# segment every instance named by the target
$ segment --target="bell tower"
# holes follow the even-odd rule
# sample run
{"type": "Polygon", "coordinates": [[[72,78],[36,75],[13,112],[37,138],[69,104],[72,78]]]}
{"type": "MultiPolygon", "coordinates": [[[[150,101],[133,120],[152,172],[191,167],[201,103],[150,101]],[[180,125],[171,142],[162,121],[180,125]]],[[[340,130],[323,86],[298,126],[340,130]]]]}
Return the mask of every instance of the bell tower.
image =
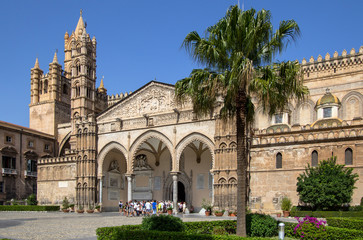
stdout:
{"type": "Polygon", "coordinates": [[[66,76],[67,75],[71,77],[71,117],[73,121],[76,116],[85,117],[90,114],[93,114],[95,110],[95,93],[96,89],[95,85],[96,81],[96,38],[91,39],[89,35],[86,31],[85,23],[84,23],[81,9],[80,17],[75,30],[69,38],[68,33],[66,33],[65,38],[65,62],[64,60],[66,76]]]}
{"type": "Polygon", "coordinates": [[[76,155],[76,164],[77,168],[76,183],[76,202],[78,206],[87,206],[94,205],[97,200],[96,191],[97,182],[96,169],[97,169],[96,158],[97,145],[96,141],[97,127],[95,115],[96,114],[95,105],[97,99],[96,82],[96,37],[91,38],[87,33],[81,10],[79,19],[75,31],[69,36],[67,32],[65,35],[65,58],[64,62],[65,68],[65,75],[71,78],[71,121],[72,131],[70,141],[70,145],[76,155]]]}

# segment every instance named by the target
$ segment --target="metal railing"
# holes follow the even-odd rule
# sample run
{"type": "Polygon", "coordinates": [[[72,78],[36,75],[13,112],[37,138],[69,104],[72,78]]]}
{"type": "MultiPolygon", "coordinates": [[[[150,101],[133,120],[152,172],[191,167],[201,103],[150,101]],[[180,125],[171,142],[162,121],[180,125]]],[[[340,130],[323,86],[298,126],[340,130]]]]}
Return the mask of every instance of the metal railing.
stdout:
{"type": "Polygon", "coordinates": [[[16,169],[6,168],[2,168],[2,172],[3,176],[5,174],[13,175],[17,175],[17,170],[16,169]]]}
{"type": "Polygon", "coordinates": [[[30,171],[24,170],[24,173],[25,177],[37,177],[37,172],[30,171]]]}

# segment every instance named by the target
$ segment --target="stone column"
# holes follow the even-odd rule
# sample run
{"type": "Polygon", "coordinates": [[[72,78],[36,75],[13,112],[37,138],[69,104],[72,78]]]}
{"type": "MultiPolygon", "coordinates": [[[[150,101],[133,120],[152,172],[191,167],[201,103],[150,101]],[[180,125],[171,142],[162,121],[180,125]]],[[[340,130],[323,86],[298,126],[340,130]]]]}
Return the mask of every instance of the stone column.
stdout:
{"type": "Polygon", "coordinates": [[[99,190],[99,204],[102,205],[102,201],[103,187],[102,188],[103,184],[103,177],[101,177],[99,183],[100,183],[99,190]]]}
{"type": "Polygon", "coordinates": [[[177,199],[178,201],[178,178],[177,174],[175,174],[172,176],[173,182],[173,206],[174,214],[177,214],[178,212],[177,199]]]}
{"type": "Polygon", "coordinates": [[[127,176],[128,186],[128,201],[131,201],[132,199],[132,176],[127,176]]]}
{"type": "Polygon", "coordinates": [[[214,197],[215,193],[214,195],[214,172],[210,172],[212,180],[211,183],[212,184],[211,189],[212,206],[214,206],[214,201],[215,203],[214,197]]]}

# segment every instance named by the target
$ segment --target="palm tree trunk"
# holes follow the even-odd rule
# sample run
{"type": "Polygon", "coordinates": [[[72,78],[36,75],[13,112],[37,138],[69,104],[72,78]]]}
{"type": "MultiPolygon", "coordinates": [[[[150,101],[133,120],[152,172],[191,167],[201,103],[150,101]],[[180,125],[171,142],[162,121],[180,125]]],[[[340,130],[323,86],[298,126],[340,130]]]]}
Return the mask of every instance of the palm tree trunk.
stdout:
{"type": "Polygon", "coordinates": [[[247,114],[246,110],[247,98],[245,90],[240,90],[236,100],[236,118],[237,140],[237,227],[236,234],[245,237],[246,235],[246,186],[247,172],[246,137],[246,118],[247,114]]]}

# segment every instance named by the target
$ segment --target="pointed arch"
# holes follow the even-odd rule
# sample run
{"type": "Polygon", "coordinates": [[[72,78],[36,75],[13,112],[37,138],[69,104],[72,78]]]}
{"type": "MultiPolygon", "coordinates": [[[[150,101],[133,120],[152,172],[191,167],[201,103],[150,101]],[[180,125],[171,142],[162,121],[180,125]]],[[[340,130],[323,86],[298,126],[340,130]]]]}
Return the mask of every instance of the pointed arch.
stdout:
{"type": "Polygon", "coordinates": [[[71,135],[71,132],[73,131],[69,131],[67,135],[63,138],[59,145],[59,148],[58,157],[61,156],[62,152],[64,152],[64,149],[63,149],[67,143],[69,143],[71,135]]]}
{"type": "Polygon", "coordinates": [[[129,167],[128,166],[129,163],[128,158],[128,152],[124,146],[117,142],[115,142],[113,141],[104,146],[99,153],[97,158],[98,162],[98,166],[101,166],[99,167],[98,168],[98,177],[102,177],[103,176],[102,171],[103,168],[101,167],[103,166],[106,155],[112,150],[115,149],[119,150],[124,156],[126,160],[126,165],[128,170],[129,167]]]}
{"type": "Polygon", "coordinates": [[[163,142],[169,150],[172,160],[173,169],[175,169],[175,163],[173,153],[174,146],[173,145],[169,138],[160,132],[154,130],[150,130],[148,131],[147,131],[142,134],[137,138],[135,140],[131,145],[130,150],[130,160],[128,168],[129,172],[133,172],[134,163],[134,159],[138,151],[143,143],[152,138],[155,138],[163,142]]]}
{"type": "Polygon", "coordinates": [[[177,165],[177,169],[175,170],[179,171],[179,161],[180,157],[184,150],[188,145],[194,141],[198,141],[203,143],[206,144],[209,150],[212,157],[212,169],[214,169],[215,161],[214,151],[215,145],[213,141],[209,138],[201,133],[194,132],[186,136],[182,139],[179,142],[176,146],[176,153],[177,165]]]}
{"type": "Polygon", "coordinates": [[[299,103],[298,104],[295,109],[294,124],[298,124],[302,126],[304,125],[313,123],[317,118],[317,115],[315,109],[314,111],[315,103],[310,99],[307,100],[299,103]]]}
{"type": "Polygon", "coordinates": [[[351,117],[352,113],[356,115],[357,117],[363,115],[363,110],[362,106],[363,100],[363,95],[360,93],[356,91],[351,91],[344,96],[341,101],[342,106],[339,110],[339,117],[344,120],[352,120],[355,116],[351,117]],[[352,100],[358,101],[355,103],[351,103],[352,100]],[[351,108],[354,107],[353,109],[351,108]]]}
{"type": "Polygon", "coordinates": [[[227,183],[227,180],[223,177],[222,177],[218,179],[217,183],[219,184],[223,184],[227,183]]]}

